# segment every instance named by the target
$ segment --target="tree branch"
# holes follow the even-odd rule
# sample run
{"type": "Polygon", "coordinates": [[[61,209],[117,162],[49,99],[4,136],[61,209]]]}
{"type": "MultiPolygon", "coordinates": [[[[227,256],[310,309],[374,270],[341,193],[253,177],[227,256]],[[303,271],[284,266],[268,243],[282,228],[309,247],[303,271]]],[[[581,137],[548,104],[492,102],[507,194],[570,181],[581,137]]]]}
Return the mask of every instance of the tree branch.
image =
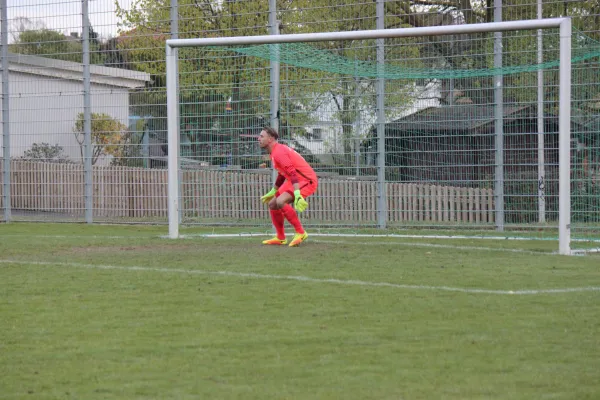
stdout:
{"type": "Polygon", "coordinates": [[[330,94],[331,94],[334,101],[338,110],[339,111],[343,110],[342,109],[340,104],[335,93],[334,92],[330,90],[330,94]]]}

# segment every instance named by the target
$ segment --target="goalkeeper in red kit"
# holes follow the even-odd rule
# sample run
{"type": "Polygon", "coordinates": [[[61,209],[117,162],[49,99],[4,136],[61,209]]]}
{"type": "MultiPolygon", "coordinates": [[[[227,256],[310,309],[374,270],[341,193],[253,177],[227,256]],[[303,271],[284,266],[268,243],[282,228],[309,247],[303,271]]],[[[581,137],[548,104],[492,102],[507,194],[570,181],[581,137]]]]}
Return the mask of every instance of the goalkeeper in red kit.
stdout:
{"type": "Polygon", "coordinates": [[[284,229],[284,220],[287,219],[294,228],[296,233],[289,246],[294,247],[303,242],[308,236],[299,219],[296,211],[302,212],[309,206],[305,199],[316,191],[318,184],[316,173],[301,155],[286,145],[278,142],[279,135],[276,130],[270,127],[265,127],[261,132],[258,139],[260,147],[266,150],[270,155],[273,167],[279,172],[273,188],[260,199],[263,203],[268,204],[273,224],[276,230],[276,237],[261,242],[266,245],[287,245],[284,229]]]}

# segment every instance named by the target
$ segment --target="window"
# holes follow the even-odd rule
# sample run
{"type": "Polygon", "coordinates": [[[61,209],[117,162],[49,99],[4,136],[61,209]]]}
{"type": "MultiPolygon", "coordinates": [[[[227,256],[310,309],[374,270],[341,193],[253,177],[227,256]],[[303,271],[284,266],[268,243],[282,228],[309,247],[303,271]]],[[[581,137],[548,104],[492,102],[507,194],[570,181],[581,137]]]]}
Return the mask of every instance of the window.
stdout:
{"type": "Polygon", "coordinates": [[[310,135],[311,140],[315,140],[318,141],[322,140],[322,129],[320,128],[313,128],[313,130],[311,136],[310,135]]]}

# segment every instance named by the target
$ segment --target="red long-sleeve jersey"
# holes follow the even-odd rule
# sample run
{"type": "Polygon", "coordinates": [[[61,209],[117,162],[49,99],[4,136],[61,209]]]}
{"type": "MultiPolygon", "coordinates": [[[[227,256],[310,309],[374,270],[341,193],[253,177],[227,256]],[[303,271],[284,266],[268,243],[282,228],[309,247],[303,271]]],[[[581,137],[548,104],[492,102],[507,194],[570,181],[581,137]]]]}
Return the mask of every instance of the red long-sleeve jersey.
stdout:
{"type": "MultiPolygon", "coordinates": [[[[272,149],[270,155],[274,168],[277,170],[280,176],[288,180],[292,183],[303,182],[317,183],[317,177],[315,172],[302,156],[294,150],[288,146],[277,142],[272,149]]],[[[282,180],[279,176],[277,180],[280,186],[282,180]]]]}

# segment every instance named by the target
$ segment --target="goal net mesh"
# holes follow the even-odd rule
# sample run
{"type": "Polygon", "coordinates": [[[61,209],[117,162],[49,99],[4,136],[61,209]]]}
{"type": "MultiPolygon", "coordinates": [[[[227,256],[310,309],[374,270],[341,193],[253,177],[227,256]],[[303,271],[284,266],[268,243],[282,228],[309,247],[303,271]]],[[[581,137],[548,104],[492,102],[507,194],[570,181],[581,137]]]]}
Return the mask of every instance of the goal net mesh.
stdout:
{"type": "MultiPolygon", "coordinates": [[[[217,47],[179,48],[179,94],[181,174],[181,223],[186,224],[224,225],[263,229],[270,227],[269,214],[258,198],[272,187],[273,175],[268,155],[261,152],[256,139],[263,126],[273,125],[273,109],[282,141],[302,153],[320,176],[318,192],[308,199],[310,206],[301,218],[310,229],[337,230],[378,228],[380,221],[378,197],[386,197],[384,218],[387,228],[471,233],[497,230],[501,217],[504,230],[555,239],[558,216],[558,93],[559,37],[557,28],[540,31],[508,31],[498,35],[488,33],[385,39],[379,63],[377,40],[314,42],[217,47]],[[378,118],[378,99],[383,99],[385,122],[378,118]],[[384,160],[384,182],[377,181],[381,156],[384,160]],[[384,148],[378,147],[378,129],[384,132],[384,148]],[[496,195],[503,192],[501,203],[496,195]]],[[[598,239],[600,226],[600,44],[575,31],[572,44],[572,238],[598,239]]]]}

